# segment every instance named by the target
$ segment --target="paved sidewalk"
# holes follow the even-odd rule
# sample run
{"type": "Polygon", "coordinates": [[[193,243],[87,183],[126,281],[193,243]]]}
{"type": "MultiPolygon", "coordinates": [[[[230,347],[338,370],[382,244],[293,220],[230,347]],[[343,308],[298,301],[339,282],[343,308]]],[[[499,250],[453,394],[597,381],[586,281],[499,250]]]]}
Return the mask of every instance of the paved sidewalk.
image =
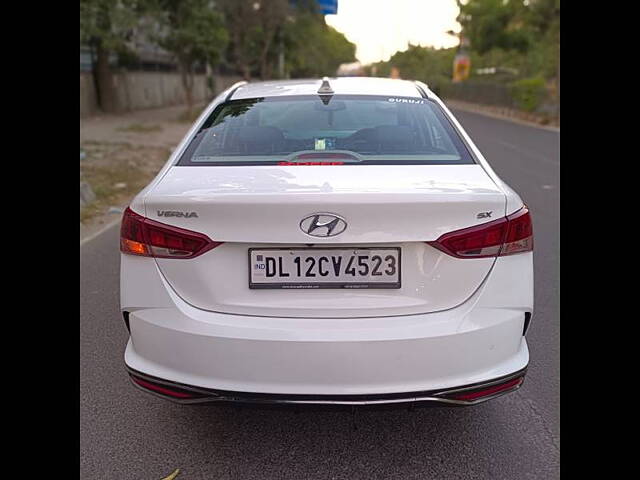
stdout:
{"type": "MultiPolygon", "coordinates": [[[[136,111],[118,115],[101,115],[80,119],[80,138],[81,144],[86,142],[127,143],[138,146],[153,146],[174,148],[187,132],[192,125],[192,121],[179,121],[180,116],[185,112],[185,105],[171,107],[136,111]]],[[[205,105],[194,106],[194,111],[201,111],[205,105]]]]}
{"type": "MultiPolygon", "coordinates": [[[[192,126],[193,120],[181,120],[187,108],[183,105],[166,108],[143,110],[116,115],[100,115],[80,119],[80,143],[86,154],[86,158],[80,162],[81,173],[97,193],[102,191],[102,196],[81,212],[80,241],[87,240],[106,227],[118,221],[121,215],[118,210],[126,206],[139,189],[150,180],[164,164],[173,150],[192,126]]],[[[194,111],[199,113],[206,105],[202,104],[194,107],[194,111]]]]}

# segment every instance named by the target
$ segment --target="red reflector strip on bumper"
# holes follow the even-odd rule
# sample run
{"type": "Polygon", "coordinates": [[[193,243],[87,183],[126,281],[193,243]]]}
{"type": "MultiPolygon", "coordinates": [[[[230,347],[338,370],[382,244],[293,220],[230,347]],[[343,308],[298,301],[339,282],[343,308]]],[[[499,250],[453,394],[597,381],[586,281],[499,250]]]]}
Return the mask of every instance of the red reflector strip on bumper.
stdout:
{"type": "Polygon", "coordinates": [[[457,394],[453,394],[448,397],[458,400],[471,401],[484,397],[488,396],[493,395],[500,392],[505,391],[518,386],[524,381],[524,377],[519,377],[509,381],[505,383],[486,388],[481,390],[477,390],[472,392],[465,392],[457,394]]]}
{"type": "Polygon", "coordinates": [[[131,375],[131,379],[137,384],[146,389],[151,390],[164,395],[176,398],[195,398],[196,395],[184,392],[174,391],[156,384],[148,382],[135,376],[131,375]]]}

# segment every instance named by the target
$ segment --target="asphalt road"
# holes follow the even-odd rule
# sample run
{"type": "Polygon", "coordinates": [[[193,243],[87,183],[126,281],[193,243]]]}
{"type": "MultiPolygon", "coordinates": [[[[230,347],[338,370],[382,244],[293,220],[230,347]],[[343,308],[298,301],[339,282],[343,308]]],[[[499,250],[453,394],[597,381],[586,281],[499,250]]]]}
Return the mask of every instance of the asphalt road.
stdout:
{"type": "Polygon", "coordinates": [[[118,310],[119,282],[118,229],[114,227],[81,247],[80,386],[80,478],[85,479],[161,479],[180,467],[179,479],[416,479],[554,479],[559,477],[559,134],[471,113],[455,113],[495,169],[521,196],[533,213],[535,240],[535,312],[528,338],[531,360],[525,385],[517,392],[472,408],[452,409],[441,408],[357,412],[354,429],[351,412],[238,409],[234,407],[180,406],[143,394],[130,385],[123,366],[123,351],[128,337],[118,310]]]}

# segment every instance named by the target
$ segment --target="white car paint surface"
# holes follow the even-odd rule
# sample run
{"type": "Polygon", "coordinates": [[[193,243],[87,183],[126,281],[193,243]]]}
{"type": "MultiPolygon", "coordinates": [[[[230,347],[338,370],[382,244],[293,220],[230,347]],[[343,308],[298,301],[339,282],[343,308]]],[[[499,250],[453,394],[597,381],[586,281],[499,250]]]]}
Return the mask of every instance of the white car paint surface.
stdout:
{"type": "Polygon", "coordinates": [[[135,387],[178,402],[231,401],[348,404],[431,402],[460,405],[476,403],[517,389],[522,383],[529,356],[524,334],[533,310],[533,241],[529,214],[520,197],[499,178],[445,105],[421,82],[372,78],[324,79],[332,94],[318,95],[322,79],[238,83],[218,96],[205,110],[154,180],[134,198],[122,224],[121,307],[131,334],[124,357],[135,387]],[[330,226],[310,227],[315,214],[319,225],[336,218],[345,223],[333,233],[330,226]]]}

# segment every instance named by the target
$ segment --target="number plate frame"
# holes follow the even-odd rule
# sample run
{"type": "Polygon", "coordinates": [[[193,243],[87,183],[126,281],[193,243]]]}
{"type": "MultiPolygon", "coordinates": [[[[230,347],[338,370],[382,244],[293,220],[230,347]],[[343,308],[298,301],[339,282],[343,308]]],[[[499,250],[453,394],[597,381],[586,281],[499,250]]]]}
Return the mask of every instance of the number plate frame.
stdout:
{"type": "Polygon", "coordinates": [[[398,289],[402,288],[402,252],[400,247],[361,247],[341,246],[339,247],[271,247],[261,248],[257,247],[248,249],[248,281],[249,289],[292,289],[294,290],[301,289],[398,289]],[[307,251],[328,251],[337,250],[341,251],[350,250],[364,251],[369,250],[392,250],[396,252],[397,258],[397,282],[306,282],[289,282],[267,283],[256,283],[252,282],[252,252],[257,250],[262,252],[273,251],[294,251],[298,252],[307,251]]]}

